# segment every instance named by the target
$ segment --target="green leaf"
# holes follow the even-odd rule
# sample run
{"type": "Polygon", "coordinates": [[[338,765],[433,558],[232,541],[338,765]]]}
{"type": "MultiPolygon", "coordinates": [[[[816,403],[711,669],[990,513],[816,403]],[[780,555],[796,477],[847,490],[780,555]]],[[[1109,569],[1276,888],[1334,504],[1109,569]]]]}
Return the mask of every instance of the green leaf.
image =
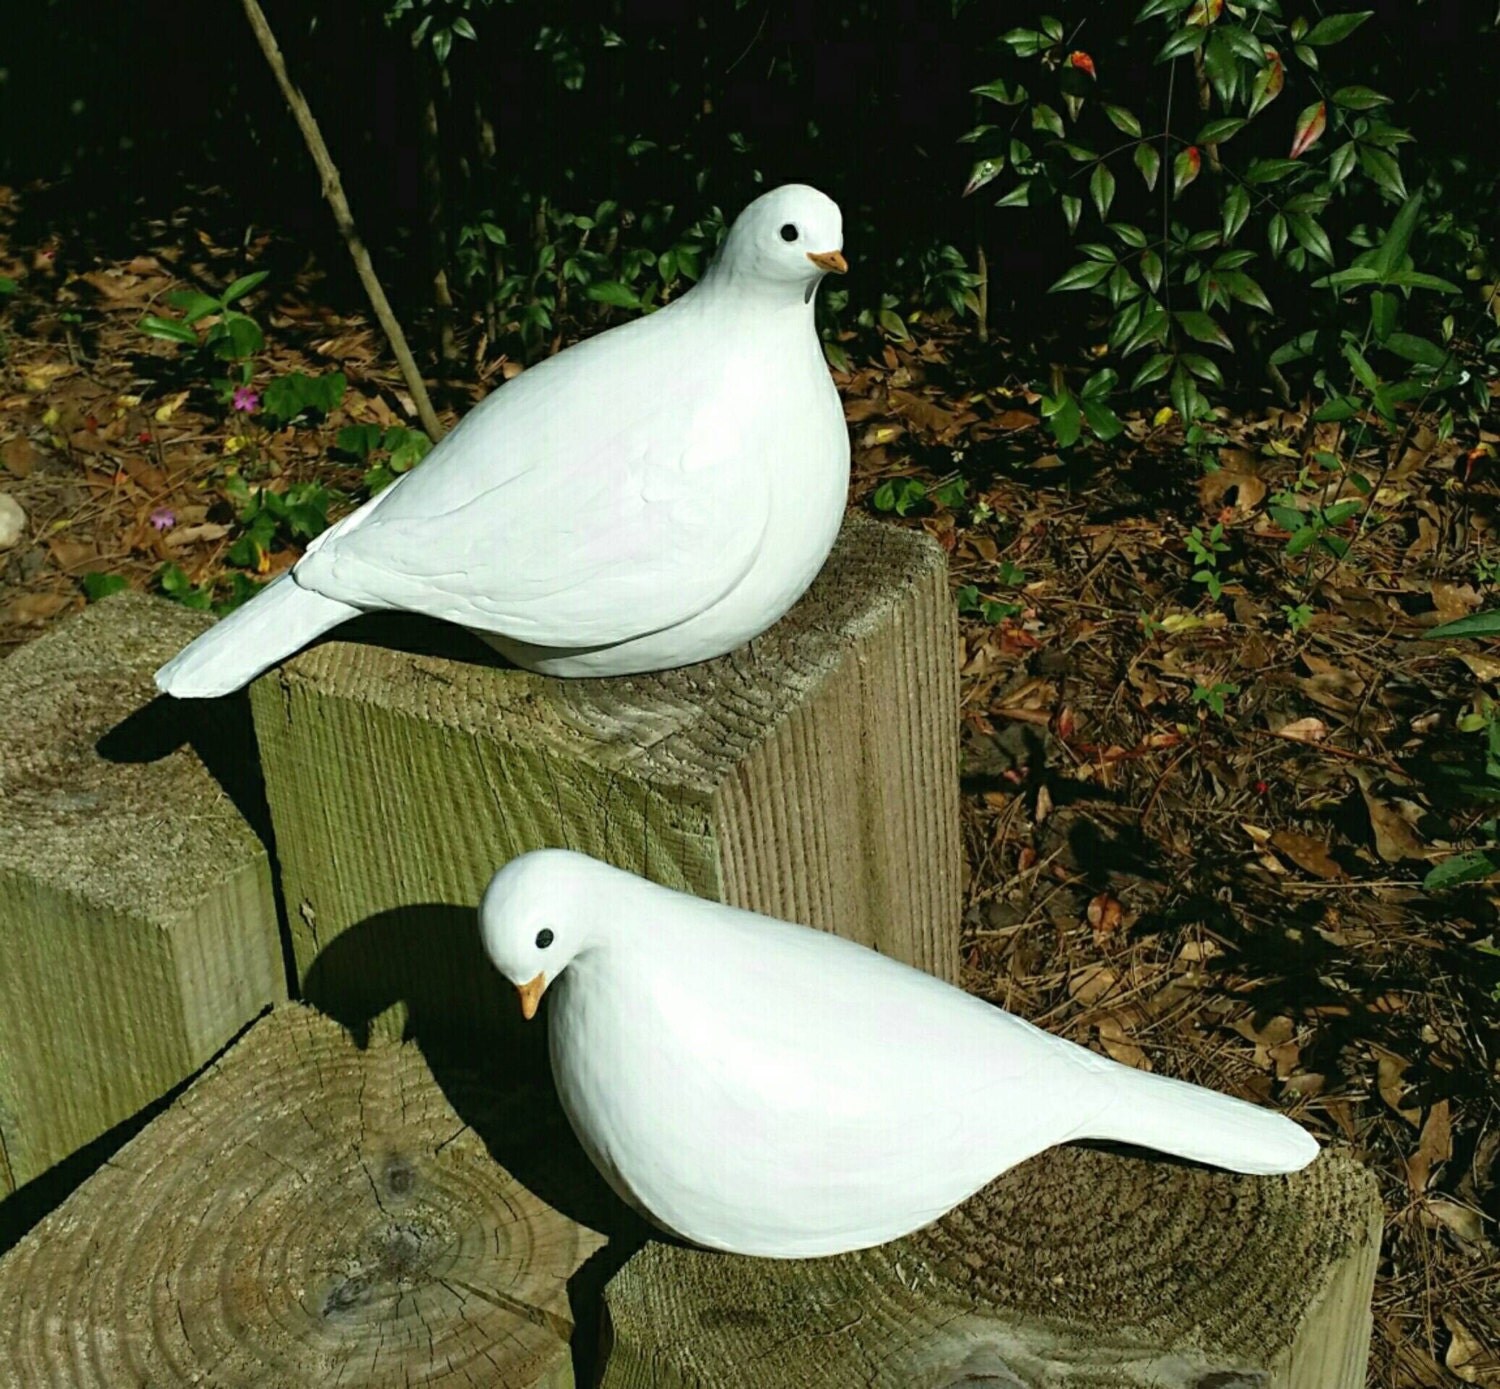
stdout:
{"type": "Polygon", "coordinates": [[[1137,373],[1131,384],[1132,391],[1162,379],[1172,367],[1172,359],[1168,354],[1158,353],[1150,357],[1137,373]]]}
{"type": "Polygon", "coordinates": [[[1384,346],[1401,357],[1416,364],[1433,368],[1441,368],[1447,360],[1447,355],[1441,347],[1425,338],[1404,332],[1389,332],[1384,339],[1384,346]]]}
{"type": "Polygon", "coordinates": [[[1308,252],[1329,264],[1333,264],[1333,253],[1331,243],[1326,233],[1318,222],[1305,213],[1292,213],[1287,216],[1288,224],[1293,235],[1308,252]]]}
{"type": "Polygon", "coordinates": [[[1343,184],[1352,172],[1357,160],[1357,145],[1352,141],[1347,141],[1332,153],[1329,163],[1329,179],[1335,186],[1343,184]]]}
{"type": "Polygon", "coordinates": [[[1155,292],[1161,284],[1163,269],[1161,260],[1155,251],[1147,250],[1142,253],[1139,263],[1142,275],[1150,289],[1155,292]]]}
{"type": "Polygon", "coordinates": [[[1351,34],[1372,15],[1374,11],[1366,11],[1330,15],[1320,20],[1303,38],[1304,43],[1314,46],[1324,46],[1339,42],[1351,34]]]}
{"type": "Polygon", "coordinates": [[[900,341],[910,341],[910,334],[904,319],[892,309],[887,308],[881,310],[878,315],[878,321],[882,329],[890,335],[900,341]]]}
{"type": "Polygon", "coordinates": [[[1226,142],[1247,125],[1248,119],[1236,117],[1226,117],[1213,120],[1204,125],[1195,138],[1195,143],[1202,145],[1226,142]]]}
{"type": "Polygon", "coordinates": [[[357,424],[341,427],[336,437],[336,446],[340,451],[351,454],[363,460],[382,445],[383,433],[381,427],[373,424],[357,424]]]}
{"type": "Polygon", "coordinates": [[[1096,165],[1090,180],[1090,193],[1102,221],[1106,218],[1115,193],[1116,179],[1103,162],[1096,165]]]}
{"type": "Polygon", "coordinates": [[[1349,362],[1357,380],[1370,391],[1377,391],[1380,386],[1380,381],[1372,366],[1353,343],[1347,343],[1344,348],[1344,356],[1349,362]]]}
{"type": "Polygon", "coordinates": [[[1026,88],[1017,83],[1013,83],[1001,78],[970,90],[974,93],[1006,105],[1016,105],[1025,100],[1028,94],[1026,88]]]}
{"type": "Polygon", "coordinates": [[[454,17],[451,27],[458,36],[467,40],[475,40],[477,36],[471,22],[463,16],[454,17]]]}
{"type": "Polygon", "coordinates": [[[1023,181],[1008,193],[995,202],[995,207],[1028,206],[1031,180],[1027,179],[1023,181]]]}
{"type": "Polygon", "coordinates": [[[644,306],[636,292],[627,285],[617,280],[609,280],[590,285],[586,291],[587,296],[592,300],[614,307],[630,309],[638,309],[644,306]]]}
{"type": "Polygon", "coordinates": [[[1137,15],[1134,22],[1137,24],[1159,15],[1179,12],[1188,8],[1193,0],[1147,0],[1147,2],[1137,15]]]}
{"type": "Polygon", "coordinates": [[[1145,248],[1147,244],[1147,237],[1143,230],[1131,224],[1121,223],[1110,223],[1108,229],[1127,245],[1139,249],[1145,248]]]}
{"type": "Polygon", "coordinates": [[[1082,433],[1082,413],[1078,402],[1070,392],[1065,390],[1061,397],[1043,403],[1043,414],[1047,417],[1050,430],[1059,447],[1066,448],[1077,442],[1082,433]]]}
{"type": "Polygon", "coordinates": [[[1133,157],[1135,165],[1140,172],[1148,190],[1154,190],[1160,171],[1161,158],[1154,145],[1143,143],[1136,145],[1133,157]]]}
{"type": "Polygon", "coordinates": [[[1377,341],[1383,342],[1391,336],[1395,325],[1398,305],[1398,299],[1395,294],[1385,290],[1374,290],[1371,296],[1371,308],[1370,319],[1372,331],[1377,341]]]}
{"type": "Polygon", "coordinates": [[[165,296],[166,302],[184,311],[183,324],[191,325],[210,315],[218,314],[223,307],[219,301],[208,295],[194,290],[173,291],[165,296]]]}
{"type": "Polygon", "coordinates": [[[1459,287],[1448,280],[1424,272],[1410,271],[1396,271],[1387,278],[1386,283],[1398,287],[1426,289],[1444,293],[1461,293],[1459,287]]]}
{"type": "Polygon", "coordinates": [[[1431,869],[1424,878],[1422,886],[1426,891],[1437,892],[1487,877],[1500,871],[1500,846],[1490,846],[1486,848],[1472,850],[1454,855],[1431,869]]]}
{"type": "Polygon", "coordinates": [[[1142,134],[1142,128],[1138,119],[1126,108],[1116,105],[1105,103],[1103,109],[1109,120],[1120,130],[1127,135],[1139,138],[1142,134]]]}
{"type": "Polygon", "coordinates": [[[1314,413],[1313,418],[1314,422],[1341,422],[1358,414],[1361,408],[1361,403],[1355,396],[1337,397],[1327,402],[1314,413]]]}
{"type": "Polygon", "coordinates": [[[1060,196],[1060,201],[1067,225],[1070,232],[1076,231],[1080,218],[1083,204],[1081,198],[1075,195],[1065,193],[1060,196]]]}
{"type": "Polygon", "coordinates": [[[1397,212],[1371,259],[1371,269],[1383,279],[1399,269],[1405,259],[1420,216],[1422,199],[1420,194],[1407,200],[1397,212]]]}
{"type": "Polygon", "coordinates": [[[269,277],[269,271],[258,271],[240,277],[224,290],[219,302],[225,306],[231,305],[257,287],[269,277]]]}
{"type": "Polygon", "coordinates": [[[1391,99],[1365,86],[1353,85],[1340,88],[1333,92],[1331,99],[1336,105],[1353,110],[1368,110],[1383,104],[1389,103],[1391,99]]]}
{"type": "Polygon", "coordinates": [[[1194,340],[1223,347],[1232,351],[1234,346],[1229,338],[1207,313],[1196,311],[1178,311],[1174,315],[1180,325],[1194,340]]]}
{"type": "Polygon", "coordinates": [[[1341,289],[1351,287],[1376,284],[1382,279],[1379,273],[1369,266],[1359,266],[1337,271],[1321,277],[1313,282],[1313,287],[1341,289]]]}
{"type": "Polygon", "coordinates": [[[1381,188],[1396,198],[1405,200],[1407,193],[1397,160],[1386,150],[1375,148],[1367,144],[1360,144],[1358,151],[1359,162],[1367,175],[1381,188]]]}
{"type": "Polygon", "coordinates": [[[147,315],[137,324],[139,331],[155,338],[196,346],[199,340],[196,333],[179,321],[166,319],[153,315],[147,315]]]}
{"type": "Polygon", "coordinates": [[[1113,267],[1110,263],[1086,260],[1075,265],[1067,271],[1049,288],[1049,292],[1067,291],[1092,288],[1100,284],[1110,273],[1113,267]]]}
{"type": "Polygon", "coordinates": [[[1267,158],[1253,161],[1244,176],[1245,181],[1254,186],[1277,181],[1305,167],[1301,162],[1291,159],[1267,158]]]}
{"type": "Polygon", "coordinates": [[[1500,636],[1500,609],[1493,609],[1464,617],[1429,629],[1425,636],[1426,640],[1433,640],[1464,637],[1500,636]]]}
{"type": "Polygon", "coordinates": [[[1157,54],[1155,61],[1159,63],[1169,61],[1200,48],[1205,41],[1208,31],[1203,27],[1194,26],[1180,29],[1171,36],[1157,54]]]}
{"type": "Polygon", "coordinates": [[[1116,437],[1124,430],[1123,424],[1113,410],[1099,400],[1084,398],[1080,404],[1081,411],[1095,436],[1105,443],[1116,437]]]}
{"type": "Polygon", "coordinates": [[[1054,134],[1060,138],[1064,138],[1066,133],[1061,115],[1052,107],[1045,103],[1038,102],[1032,106],[1032,129],[1043,130],[1054,134]]]}
{"type": "Polygon", "coordinates": [[[1252,278],[1240,271],[1221,271],[1216,273],[1219,281],[1234,299],[1268,313],[1273,312],[1273,306],[1259,284],[1252,278]]]}
{"type": "Polygon", "coordinates": [[[1226,195],[1222,208],[1222,229],[1224,240],[1229,241],[1242,229],[1248,219],[1250,208],[1250,200],[1248,192],[1243,185],[1235,184],[1226,195]]]}
{"type": "Polygon", "coordinates": [[[93,571],[85,574],[82,579],[82,586],[89,602],[96,602],[114,593],[125,590],[128,586],[128,581],[124,576],[93,571]]]}
{"type": "Polygon", "coordinates": [[[1194,353],[1182,353],[1180,359],[1181,363],[1189,369],[1193,374],[1215,386],[1222,388],[1224,384],[1224,379],[1219,366],[1210,359],[1194,353]]]}

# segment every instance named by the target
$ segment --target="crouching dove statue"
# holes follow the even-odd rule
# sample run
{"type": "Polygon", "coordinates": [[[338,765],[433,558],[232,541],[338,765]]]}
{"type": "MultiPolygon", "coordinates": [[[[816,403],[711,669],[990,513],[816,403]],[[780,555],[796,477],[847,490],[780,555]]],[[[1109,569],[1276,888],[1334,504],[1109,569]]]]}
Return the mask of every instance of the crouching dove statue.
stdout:
{"type": "Polygon", "coordinates": [[[227,694],[363,610],[406,610],[462,624],[524,668],[564,676],[615,675],[682,666],[725,653],[768,628],[802,595],[828,556],[843,515],[850,463],[847,430],[814,326],[812,298],[824,273],[845,271],[840,209],[815,188],[788,184],[758,198],[741,213],[701,282],[663,309],[590,338],[534,366],[487,397],[411,472],[315,539],[292,569],[192,643],[156,673],[160,690],[183,698],[227,694]]]}
{"type": "Polygon", "coordinates": [[[1302,1168],[1318,1153],[1318,1142],[1288,1118],[1194,1085],[1128,1068],[1054,1036],[931,976],[832,935],[675,892],[570,851],[540,850],[514,859],[492,879],[479,909],[483,944],[495,967],[517,987],[528,1018],[546,991],[551,1062],[559,1097],[583,1148],[616,1193],[662,1228],[698,1246],[774,1258],[830,1255],[886,1242],[934,1221],[1005,1170],[1053,1144],[1088,1138],[1126,1142],[1244,1173],[1277,1174],[1302,1168]]]}

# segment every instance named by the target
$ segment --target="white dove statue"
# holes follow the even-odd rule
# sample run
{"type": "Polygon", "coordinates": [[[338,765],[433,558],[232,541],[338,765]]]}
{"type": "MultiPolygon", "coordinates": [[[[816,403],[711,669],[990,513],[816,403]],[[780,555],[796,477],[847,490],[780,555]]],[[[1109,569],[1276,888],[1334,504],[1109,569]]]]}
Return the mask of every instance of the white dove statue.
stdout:
{"type": "Polygon", "coordinates": [[[800,598],[827,558],[843,518],[850,441],[814,326],[813,296],[824,273],[846,271],[838,205],[810,186],[786,185],[760,196],[741,213],[700,283],[661,310],[594,336],[532,367],[485,398],[414,470],[315,539],[294,566],[157,671],[158,688],[178,697],[211,697],[232,691],[344,621],[370,610],[410,610],[467,627],[522,667],[558,676],[616,675],[682,666],[723,654],[767,629],[800,598]]]}
{"type": "Polygon", "coordinates": [[[619,1196],[668,1232],[700,1246],[749,1255],[787,1258],[829,1255],[887,1242],[932,1222],[1006,1170],[1054,1144],[1077,1139],[1117,1140],[1247,1174],[1286,1173],[1307,1165],[1319,1151],[1315,1138],[1284,1116],[1194,1085],[1123,1066],[1046,1032],[947,983],[830,934],[675,892],[571,851],[539,850],[510,861],[491,881],[479,909],[483,944],[495,967],[516,986],[528,1019],[547,992],[550,1056],[557,1092],[581,1145],[619,1196]]]}

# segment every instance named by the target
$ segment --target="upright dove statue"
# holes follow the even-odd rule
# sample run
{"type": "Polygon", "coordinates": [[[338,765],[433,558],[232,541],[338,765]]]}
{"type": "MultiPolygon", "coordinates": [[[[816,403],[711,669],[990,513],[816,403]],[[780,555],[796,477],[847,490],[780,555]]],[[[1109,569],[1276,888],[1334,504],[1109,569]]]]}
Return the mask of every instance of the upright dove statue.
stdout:
{"type": "Polygon", "coordinates": [[[666,307],[573,346],[494,391],[410,473],[317,538],[294,567],[157,671],[158,688],[181,698],[230,693],[328,630],[366,610],[407,610],[464,625],[527,669],[563,676],[615,675],[681,666],[728,652],[768,628],[802,595],[825,561],[843,517],[849,469],[848,432],[814,327],[813,296],[824,273],[845,271],[840,209],[814,188],[788,184],[758,198],[740,214],[703,281],[666,307]]]}
{"type": "Polygon", "coordinates": [[[702,1246],[749,1255],[802,1258],[851,1251],[899,1237],[940,1217],[1001,1172],[1052,1145],[1083,1138],[1122,1141],[1247,1174],[1284,1173],[1306,1166],[1319,1150],[1313,1137],[1283,1116],[1193,1085],[1122,1066],[1039,1029],[942,981],[837,937],[665,889],[576,853],[545,849],[516,858],[494,877],[479,908],[483,943],[492,962],[518,989],[527,1018],[548,993],[550,1058],[560,1100],[585,1151],[617,1194],[667,1231],[702,1246]]]}

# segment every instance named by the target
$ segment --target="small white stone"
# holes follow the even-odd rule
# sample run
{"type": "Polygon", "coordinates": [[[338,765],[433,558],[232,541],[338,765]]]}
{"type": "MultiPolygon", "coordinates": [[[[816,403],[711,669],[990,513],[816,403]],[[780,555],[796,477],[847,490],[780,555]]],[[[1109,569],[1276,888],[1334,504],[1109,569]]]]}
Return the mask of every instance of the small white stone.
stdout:
{"type": "Polygon", "coordinates": [[[27,519],[26,514],[18,501],[9,493],[0,493],[0,552],[13,547],[21,538],[25,532],[27,519]]]}

